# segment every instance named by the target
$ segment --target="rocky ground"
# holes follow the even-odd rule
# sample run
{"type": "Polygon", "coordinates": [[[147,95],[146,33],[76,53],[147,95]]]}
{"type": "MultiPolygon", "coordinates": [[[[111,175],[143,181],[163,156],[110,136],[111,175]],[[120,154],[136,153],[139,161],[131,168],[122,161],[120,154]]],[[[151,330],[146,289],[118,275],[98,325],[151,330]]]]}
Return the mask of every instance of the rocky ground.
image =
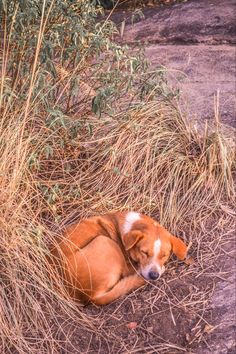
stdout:
{"type": "Polygon", "coordinates": [[[236,114],[235,95],[236,84],[235,77],[235,61],[236,23],[235,19],[236,5],[234,0],[193,0],[186,3],[179,3],[170,6],[143,8],[144,19],[137,16],[134,24],[132,24],[132,13],[127,11],[118,11],[112,17],[120,29],[125,25],[119,40],[134,47],[140,45],[145,47],[146,54],[155,69],[161,66],[166,67],[169,82],[172,86],[177,87],[181,90],[181,107],[191,117],[205,119],[214,117],[214,96],[219,92],[221,118],[224,123],[236,127],[235,112],[236,114]]]}

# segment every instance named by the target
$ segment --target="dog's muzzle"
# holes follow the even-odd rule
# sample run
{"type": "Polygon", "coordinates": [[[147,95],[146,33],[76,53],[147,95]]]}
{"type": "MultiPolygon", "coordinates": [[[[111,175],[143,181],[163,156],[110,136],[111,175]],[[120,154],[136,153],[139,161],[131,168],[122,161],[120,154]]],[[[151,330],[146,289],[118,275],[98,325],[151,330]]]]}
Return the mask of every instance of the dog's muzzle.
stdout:
{"type": "Polygon", "coordinates": [[[155,281],[155,280],[159,279],[163,272],[164,272],[165,268],[164,266],[161,267],[157,265],[149,264],[149,265],[142,269],[141,270],[140,274],[147,280],[155,281]]]}
{"type": "Polygon", "coordinates": [[[151,270],[148,274],[148,278],[151,280],[157,280],[159,277],[160,276],[158,272],[152,271],[151,270]]]}

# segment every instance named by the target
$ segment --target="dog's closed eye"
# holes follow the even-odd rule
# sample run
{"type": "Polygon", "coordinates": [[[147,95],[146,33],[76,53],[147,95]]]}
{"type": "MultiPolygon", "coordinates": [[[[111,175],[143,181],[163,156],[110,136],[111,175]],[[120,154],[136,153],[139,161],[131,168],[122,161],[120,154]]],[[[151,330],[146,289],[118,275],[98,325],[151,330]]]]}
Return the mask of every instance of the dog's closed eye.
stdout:
{"type": "Polygon", "coordinates": [[[149,255],[147,250],[140,250],[141,254],[144,256],[148,257],[149,255]]]}

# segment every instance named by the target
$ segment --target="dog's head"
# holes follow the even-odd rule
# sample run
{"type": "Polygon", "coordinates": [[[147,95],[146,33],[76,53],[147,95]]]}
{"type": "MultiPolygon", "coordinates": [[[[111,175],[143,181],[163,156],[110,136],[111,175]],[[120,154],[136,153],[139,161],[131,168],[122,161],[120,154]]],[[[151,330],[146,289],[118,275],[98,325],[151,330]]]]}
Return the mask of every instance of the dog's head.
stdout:
{"type": "Polygon", "coordinates": [[[126,224],[124,231],[128,231],[123,234],[122,239],[124,246],[130,257],[137,265],[139,273],[147,280],[157,280],[165,270],[165,264],[168,260],[172,252],[181,260],[185,260],[187,253],[187,247],[183,241],[172,235],[164,228],[152,219],[144,215],[137,214],[136,220],[132,223],[126,224]],[[130,228],[130,230],[126,229],[130,228]]]}

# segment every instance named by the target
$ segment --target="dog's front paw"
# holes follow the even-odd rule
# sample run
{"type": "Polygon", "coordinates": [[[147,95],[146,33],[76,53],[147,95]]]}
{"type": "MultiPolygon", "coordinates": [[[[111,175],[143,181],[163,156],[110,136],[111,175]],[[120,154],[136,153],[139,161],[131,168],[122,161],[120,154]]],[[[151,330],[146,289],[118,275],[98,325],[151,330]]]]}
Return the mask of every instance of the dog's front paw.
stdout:
{"type": "Polygon", "coordinates": [[[195,263],[193,258],[191,257],[187,257],[184,261],[185,264],[187,265],[191,265],[195,263]]]}

